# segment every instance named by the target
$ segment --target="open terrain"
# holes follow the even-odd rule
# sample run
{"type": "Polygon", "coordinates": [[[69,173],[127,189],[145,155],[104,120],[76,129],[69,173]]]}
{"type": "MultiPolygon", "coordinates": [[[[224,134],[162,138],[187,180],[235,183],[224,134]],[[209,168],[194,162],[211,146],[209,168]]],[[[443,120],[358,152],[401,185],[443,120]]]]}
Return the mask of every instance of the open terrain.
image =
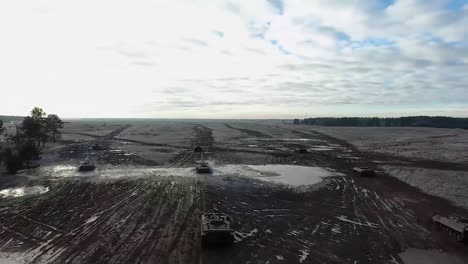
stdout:
{"type": "Polygon", "coordinates": [[[468,179],[467,175],[468,159],[468,130],[456,129],[412,128],[352,127],[313,127],[314,131],[318,131],[334,137],[342,139],[352,144],[361,151],[367,153],[369,158],[374,159],[375,162],[381,162],[381,168],[391,175],[430,194],[445,198],[464,208],[468,208],[468,179]]]}
{"type": "Polygon", "coordinates": [[[38,169],[21,171],[18,176],[4,176],[0,182],[0,263],[328,263],[410,263],[416,258],[430,256],[435,261],[438,257],[456,264],[468,262],[465,245],[451,241],[445,233],[439,232],[431,225],[430,218],[433,213],[467,215],[467,185],[458,184],[457,198],[439,173],[454,173],[451,179],[466,183],[468,171],[464,158],[466,146],[464,131],[428,129],[422,132],[414,128],[378,132],[368,128],[350,133],[336,129],[261,122],[158,122],[136,121],[128,123],[77,121],[66,124],[62,141],[47,148],[38,169]],[[237,242],[229,248],[202,249],[200,241],[200,214],[206,211],[219,211],[233,216],[237,242]],[[195,146],[202,146],[214,169],[212,174],[198,175],[194,172],[195,146]],[[81,173],[76,171],[76,164],[87,155],[94,156],[98,166],[95,172],[81,173]],[[368,165],[378,170],[376,178],[362,178],[352,174],[352,166],[368,165]],[[413,148],[422,154],[412,155],[405,153],[407,140],[417,145],[413,148]],[[422,185],[413,172],[431,181],[432,191],[422,185]],[[90,146],[97,142],[104,148],[99,151],[91,151],[90,146]],[[448,160],[440,149],[453,149],[448,160]],[[307,148],[309,153],[301,154],[294,151],[300,147],[307,148]]]}

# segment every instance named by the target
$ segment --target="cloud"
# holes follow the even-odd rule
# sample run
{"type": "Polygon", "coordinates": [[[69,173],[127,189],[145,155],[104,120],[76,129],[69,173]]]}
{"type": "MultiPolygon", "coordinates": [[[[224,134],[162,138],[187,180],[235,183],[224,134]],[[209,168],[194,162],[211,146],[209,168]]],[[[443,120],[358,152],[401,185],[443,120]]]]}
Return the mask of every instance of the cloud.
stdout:
{"type": "Polygon", "coordinates": [[[282,15],[284,12],[284,4],[282,0],[266,0],[274,7],[278,14],[282,15]]]}
{"type": "Polygon", "coordinates": [[[191,44],[193,44],[197,46],[208,46],[208,43],[204,41],[197,39],[193,39],[187,38],[189,39],[185,39],[185,41],[191,44]]]}
{"type": "Polygon", "coordinates": [[[0,114],[26,114],[32,106],[41,105],[48,111],[67,116],[154,117],[293,117],[305,112],[329,115],[375,114],[374,109],[383,114],[401,113],[414,114],[442,111],[456,115],[468,114],[468,26],[468,4],[464,1],[435,0],[355,1],[270,0],[264,1],[217,0],[173,1],[152,0],[135,2],[103,0],[98,2],[87,0],[71,3],[55,0],[31,1],[27,4],[11,1],[0,1],[0,30],[2,37],[0,48],[0,87],[6,90],[6,100],[0,106],[0,114]]]}

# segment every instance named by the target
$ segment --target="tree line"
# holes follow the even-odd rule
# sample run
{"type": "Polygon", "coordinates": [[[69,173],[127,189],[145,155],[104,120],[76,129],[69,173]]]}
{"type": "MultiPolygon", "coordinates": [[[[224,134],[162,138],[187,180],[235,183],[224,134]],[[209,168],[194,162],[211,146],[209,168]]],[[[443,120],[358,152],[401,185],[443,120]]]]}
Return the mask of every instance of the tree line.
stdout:
{"type": "Polygon", "coordinates": [[[373,127],[423,127],[446,128],[459,128],[468,129],[468,118],[460,118],[441,116],[405,116],[407,117],[390,118],[368,117],[344,117],[338,118],[328,117],[316,118],[296,119],[292,122],[295,124],[317,125],[324,126],[350,126],[373,127]]]}
{"type": "Polygon", "coordinates": [[[47,115],[41,108],[35,107],[30,113],[30,115],[24,118],[21,124],[16,126],[16,131],[13,133],[6,133],[1,119],[0,122],[0,134],[6,134],[7,144],[4,150],[0,149],[0,163],[3,162],[6,168],[9,173],[14,173],[23,168],[27,168],[32,166],[31,161],[40,159],[40,155],[46,143],[50,141],[55,143],[61,136],[60,128],[63,128],[63,121],[55,114],[51,114],[47,115]]]}

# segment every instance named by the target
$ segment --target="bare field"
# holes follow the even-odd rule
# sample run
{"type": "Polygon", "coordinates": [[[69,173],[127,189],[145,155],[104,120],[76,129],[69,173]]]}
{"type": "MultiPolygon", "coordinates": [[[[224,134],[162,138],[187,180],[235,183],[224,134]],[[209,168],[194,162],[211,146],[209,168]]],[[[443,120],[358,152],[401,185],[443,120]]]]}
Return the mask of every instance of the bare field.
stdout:
{"type": "Polygon", "coordinates": [[[458,205],[468,209],[468,131],[460,129],[414,128],[388,128],[340,127],[308,127],[300,126],[301,129],[318,131],[331,136],[345,140],[362,151],[369,153],[368,157],[374,159],[389,174],[427,193],[447,199],[458,205]]]}
{"type": "Polygon", "coordinates": [[[412,158],[424,159],[448,162],[468,163],[468,130],[458,129],[429,128],[371,127],[315,127],[305,128],[310,129],[338,138],[345,140],[363,150],[412,158]]]}
{"type": "MultiPolygon", "coordinates": [[[[436,179],[440,172],[451,168],[456,173],[449,177],[465,182],[468,169],[457,158],[450,162],[431,158],[439,154],[425,154],[424,158],[374,152],[356,143],[355,138],[344,138],[347,132],[337,135],[339,129],[296,126],[275,123],[225,122],[98,123],[69,123],[66,127],[66,139],[44,152],[41,168],[22,172],[15,180],[5,176],[0,194],[0,263],[270,263],[413,263],[415,253],[429,255],[435,250],[458,261],[467,261],[466,246],[452,241],[432,226],[430,218],[434,211],[444,214],[467,214],[466,210],[450,202],[466,202],[462,196],[465,186],[458,184],[457,201],[434,190],[438,188],[449,194],[453,193],[443,178],[436,179]],[[200,214],[206,211],[219,211],[233,216],[237,242],[230,248],[202,249],[200,241],[200,214]],[[195,155],[192,148],[199,145],[203,147],[214,169],[213,174],[197,175],[193,169],[195,155]],[[87,155],[95,156],[98,166],[96,171],[88,173],[76,172],[76,164],[87,155]],[[376,178],[361,178],[352,174],[352,166],[367,165],[380,170],[376,178]],[[104,149],[92,152],[89,147],[97,141],[104,149]],[[417,171],[423,178],[406,176],[407,171],[417,171]],[[293,150],[306,147],[310,153],[300,154],[293,150]],[[433,178],[434,182],[424,187],[421,181],[433,178]]],[[[370,145],[386,136],[365,137],[364,129],[351,135],[362,134],[360,141],[370,145]]],[[[463,136],[438,138],[434,146],[454,144],[463,149],[467,144],[443,143],[463,136]]],[[[433,137],[436,132],[426,132],[417,137],[433,137]]],[[[426,145],[423,152],[438,152],[426,145]]],[[[387,135],[387,141],[403,131],[387,135]]],[[[370,128],[368,133],[379,134],[370,128]]]]}

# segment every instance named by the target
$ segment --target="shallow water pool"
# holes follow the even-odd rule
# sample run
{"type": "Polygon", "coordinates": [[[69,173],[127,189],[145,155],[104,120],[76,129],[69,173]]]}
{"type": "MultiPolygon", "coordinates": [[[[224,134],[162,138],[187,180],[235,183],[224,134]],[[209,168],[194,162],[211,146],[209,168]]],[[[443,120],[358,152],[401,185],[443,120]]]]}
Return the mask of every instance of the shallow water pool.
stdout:
{"type": "Polygon", "coordinates": [[[24,186],[22,187],[17,187],[0,190],[0,198],[9,197],[20,197],[28,195],[34,195],[41,194],[45,193],[49,191],[49,187],[39,186],[24,186]]]}
{"type": "Polygon", "coordinates": [[[314,167],[291,165],[283,165],[272,164],[268,165],[226,165],[214,168],[214,175],[230,175],[250,177],[269,182],[285,184],[295,186],[318,184],[324,177],[337,176],[343,176],[343,174],[338,173],[326,168],[320,167],[314,167]]]}
{"type": "MultiPolygon", "coordinates": [[[[240,164],[222,165],[217,165],[211,162],[212,174],[202,174],[209,177],[224,176],[233,176],[255,178],[264,181],[275,183],[285,184],[293,186],[310,185],[320,182],[324,177],[337,176],[343,176],[343,174],[338,173],[328,168],[320,167],[313,167],[293,165],[280,165],[276,164],[262,165],[244,165],[240,164]]],[[[34,171],[28,171],[32,174],[38,176],[57,178],[65,178],[76,177],[92,179],[119,179],[123,178],[132,179],[163,176],[164,177],[187,177],[198,178],[202,175],[197,174],[194,167],[176,167],[172,168],[164,167],[149,167],[127,166],[108,166],[98,167],[95,171],[83,172],[77,171],[77,166],[67,166],[57,165],[55,166],[46,166],[34,171]]]]}

